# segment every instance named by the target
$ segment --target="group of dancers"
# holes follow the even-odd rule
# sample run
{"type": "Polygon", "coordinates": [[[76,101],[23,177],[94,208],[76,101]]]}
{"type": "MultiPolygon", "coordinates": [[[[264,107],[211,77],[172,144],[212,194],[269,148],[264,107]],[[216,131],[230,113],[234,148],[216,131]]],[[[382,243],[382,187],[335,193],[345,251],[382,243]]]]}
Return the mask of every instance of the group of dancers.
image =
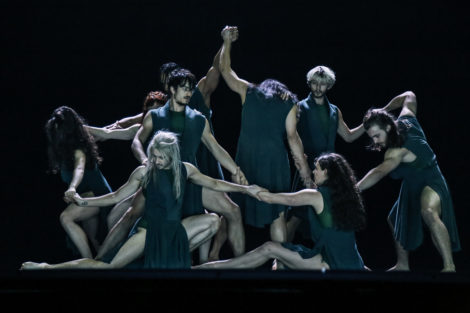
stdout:
{"type": "Polygon", "coordinates": [[[95,268],[213,269],[222,268],[256,268],[274,259],[273,269],[346,270],[367,270],[356,244],[355,232],[366,228],[366,216],[361,193],[388,175],[402,181],[399,197],[387,218],[395,240],[397,261],[392,270],[409,270],[409,252],[422,245],[424,225],[428,228],[433,242],[442,259],[444,271],[456,271],[452,253],[461,249],[451,196],[448,187],[416,116],[417,104],[416,95],[410,91],[397,95],[382,108],[371,108],[365,113],[362,124],[352,130],[347,126],[338,107],[330,103],[326,95],[335,83],[335,73],[324,65],[314,67],[307,73],[308,97],[300,101],[283,83],[271,78],[256,85],[239,77],[232,69],[230,51],[239,34],[236,26],[226,26],[221,33],[223,43],[206,75],[198,81],[190,71],[174,63],[165,63],[160,69],[160,79],[164,90],[149,93],[145,99],[142,113],[124,118],[106,127],[94,127],[86,124],[83,118],[70,107],[64,106],[55,109],[46,126],[50,167],[68,186],[63,198],[68,205],[60,216],[60,221],[69,239],[80,255],[78,259],[57,264],[24,262],[20,269],[95,268]],[[239,94],[242,107],[241,125],[235,160],[216,140],[212,127],[210,99],[219,82],[221,75],[230,89],[239,94]],[[132,140],[132,151],[140,164],[130,175],[126,183],[113,192],[99,168],[101,162],[96,143],[108,139],[132,140]],[[384,161],[358,180],[347,160],[335,151],[336,135],[351,143],[365,133],[372,139],[370,150],[384,151],[384,161]],[[245,248],[245,224],[259,229],[268,227],[271,240],[248,252],[245,248]],[[220,250],[227,241],[234,258],[220,261],[220,250]],[[298,232],[310,240],[314,245],[309,247],[293,240],[298,232]],[[295,176],[291,177],[289,151],[295,166],[295,176]],[[195,263],[191,253],[198,249],[199,260],[195,263]],[[231,182],[225,180],[222,166],[231,176],[231,182]],[[389,113],[399,109],[398,118],[389,113]]]}

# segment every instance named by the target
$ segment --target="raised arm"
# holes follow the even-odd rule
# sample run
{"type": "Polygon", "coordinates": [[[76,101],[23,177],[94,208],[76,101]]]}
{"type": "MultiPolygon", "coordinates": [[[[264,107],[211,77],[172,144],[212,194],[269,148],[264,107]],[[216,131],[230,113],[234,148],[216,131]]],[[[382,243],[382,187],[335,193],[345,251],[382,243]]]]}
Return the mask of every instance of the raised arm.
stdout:
{"type": "Polygon", "coordinates": [[[291,193],[280,193],[260,192],[259,195],[261,201],[289,206],[313,206],[313,207],[318,215],[323,209],[323,198],[320,192],[315,189],[305,189],[297,192],[291,193]]]}
{"type": "Polygon", "coordinates": [[[213,155],[216,160],[226,169],[232,174],[232,180],[236,182],[244,185],[248,184],[244,175],[228,152],[218,143],[213,135],[210,130],[210,127],[206,119],[205,126],[202,136],[202,142],[213,155]]]}
{"type": "Polygon", "coordinates": [[[123,185],[117,190],[111,193],[104,195],[96,197],[82,198],[76,193],[73,198],[76,203],[80,206],[106,206],[115,204],[123,200],[133,194],[138,190],[140,186],[146,170],[146,166],[140,166],[134,170],[130,176],[127,182],[123,185]]]}
{"type": "Polygon", "coordinates": [[[73,201],[73,197],[76,193],[76,189],[81,182],[83,178],[86,164],[86,155],[82,150],[78,149],[74,151],[74,166],[73,175],[68,187],[64,194],[64,201],[68,203],[73,201]]]}
{"type": "Polygon", "coordinates": [[[313,188],[313,182],[311,178],[311,170],[308,164],[307,159],[304,153],[303,145],[299,135],[297,131],[297,105],[293,105],[291,109],[286,118],[285,124],[287,136],[288,143],[290,148],[295,165],[299,173],[304,184],[308,188],[313,188]]]}
{"type": "Polygon", "coordinates": [[[193,165],[189,163],[184,162],[188,175],[188,179],[195,184],[203,186],[216,191],[227,192],[238,192],[242,193],[247,194],[258,199],[258,193],[267,190],[256,185],[251,185],[249,186],[231,183],[223,180],[218,180],[203,174],[193,165]]]}
{"type": "Polygon", "coordinates": [[[135,136],[132,143],[131,148],[135,157],[136,157],[140,164],[146,164],[147,160],[147,156],[145,150],[143,146],[149,137],[153,129],[153,124],[150,111],[146,115],[142,124],[135,136]]]}
{"type": "Polygon", "coordinates": [[[391,148],[386,151],[384,156],[384,160],[381,164],[374,168],[369,171],[357,184],[358,188],[362,191],[367,189],[373,186],[397,167],[402,161],[404,157],[408,151],[404,148],[391,148]]]}
{"type": "Polygon", "coordinates": [[[221,34],[224,41],[221,49],[220,60],[220,64],[219,68],[222,75],[225,81],[231,90],[239,94],[241,98],[242,105],[245,101],[247,89],[250,83],[238,77],[238,75],[232,70],[231,65],[231,60],[230,56],[232,43],[234,41],[238,38],[238,29],[235,27],[231,27],[227,26],[222,30],[221,34]]]}
{"type": "Polygon", "coordinates": [[[219,68],[221,48],[220,48],[214,57],[212,65],[205,76],[198,82],[197,86],[201,93],[204,99],[205,104],[210,108],[210,101],[212,93],[214,92],[218,85],[220,77],[220,73],[219,68]]]}
{"type": "Polygon", "coordinates": [[[103,141],[111,139],[120,140],[130,140],[134,138],[137,132],[140,127],[140,124],[136,124],[127,128],[117,129],[105,128],[89,126],[86,125],[84,126],[94,138],[98,141],[103,141]]]}
{"type": "Polygon", "coordinates": [[[354,141],[360,137],[365,131],[362,123],[354,129],[350,129],[345,122],[343,118],[342,112],[338,109],[338,128],[337,132],[346,142],[350,143],[354,141]]]}
{"type": "Polygon", "coordinates": [[[407,91],[393,98],[387,105],[383,107],[383,110],[388,111],[392,111],[401,108],[401,112],[400,112],[399,116],[416,116],[417,112],[417,102],[416,95],[411,91],[407,91]]]}

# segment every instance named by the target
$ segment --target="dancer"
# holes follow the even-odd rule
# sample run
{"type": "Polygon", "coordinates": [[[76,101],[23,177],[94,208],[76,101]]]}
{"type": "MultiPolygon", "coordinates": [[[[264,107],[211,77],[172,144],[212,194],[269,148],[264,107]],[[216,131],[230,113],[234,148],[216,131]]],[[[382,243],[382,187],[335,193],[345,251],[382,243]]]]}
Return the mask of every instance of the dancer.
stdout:
{"type": "Polygon", "coordinates": [[[68,205],[60,216],[60,222],[72,243],[82,257],[92,258],[92,250],[88,243],[91,242],[95,250],[99,249],[100,241],[108,228],[106,221],[110,208],[89,207],[85,208],[73,203],[73,195],[77,192],[84,196],[102,195],[111,192],[111,188],[99,169],[99,165],[102,159],[99,155],[97,146],[93,138],[86,129],[84,119],[74,110],[67,106],[62,106],[54,110],[51,117],[47,122],[45,127],[47,138],[49,163],[52,173],[60,173],[62,180],[69,185],[64,194],[64,200],[68,205]]]}
{"type": "Polygon", "coordinates": [[[443,271],[455,271],[452,252],[460,250],[460,244],[450,191],[437,163],[436,156],[431,148],[417,119],[417,103],[416,96],[411,90],[394,97],[383,109],[370,109],[364,117],[363,124],[368,135],[373,141],[372,150],[381,151],[385,150],[384,161],[379,165],[371,170],[359,181],[358,186],[360,190],[365,190],[373,186],[388,174],[393,178],[402,180],[400,194],[388,217],[388,221],[394,236],[397,255],[397,264],[390,270],[410,270],[409,263],[409,252],[420,246],[423,239],[423,233],[422,220],[429,229],[432,240],[443,260],[443,271]],[[397,120],[388,112],[397,109],[402,109],[397,120]]]}
{"type": "Polygon", "coordinates": [[[196,167],[189,163],[181,161],[177,136],[170,132],[158,131],[150,142],[147,150],[149,159],[147,165],[138,167],[131,175],[128,182],[115,193],[101,197],[88,199],[74,195],[74,199],[83,205],[104,205],[112,203],[134,192],[141,185],[145,199],[145,213],[136,225],[137,231],[124,244],[109,263],[87,258],[51,265],[46,263],[24,262],[21,269],[98,268],[123,268],[143,255],[143,268],[190,268],[189,240],[196,241],[196,245],[207,240],[209,235],[215,233],[208,230],[204,222],[210,214],[203,214],[193,224],[192,229],[185,228],[181,222],[184,195],[187,185],[187,180],[210,189],[225,192],[240,192],[249,194],[255,197],[261,188],[257,186],[245,186],[214,179],[200,173],[196,167]]]}
{"type": "Polygon", "coordinates": [[[281,243],[269,241],[257,248],[239,257],[220,261],[210,262],[191,268],[198,269],[251,268],[259,267],[271,259],[277,259],[290,269],[311,270],[331,269],[336,270],[362,270],[366,269],[356,246],[355,232],[364,228],[366,219],[361,196],[356,186],[356,180],[353,172],[347,161],[341,155],[333,153],[320,155],[315,162],[315,167],[313,171],[314,179],[317,189],[306,189],[293,193],[272,193],[265,191],[259,192],[259,197],[263,201],[293,206],[308,205],[320,219],[320,235],[312,250],[302,245],[295,245],[291,243],[281,243]]]}
{"type": "MultiPolygon", "coordinates": [[[[255,85],[238,77],[231,67],[230,53],[233,40],[238,37],[238,28],[226,26],[222,31],[223,45],[220,58],[220,71],[228,86],[241,96],[242,109],[241,130],[237,148],[236,161],[246,175],[249,182],[265,187],[274,192],[284,192],[289,191],[291,182],[288,149],[284,142],[286,137],[296,165],[305,184],[311,184],[311,172],[305,158],[302,143],[296,130],[297,122],[296,116],[297,112],[296,97],[284,84],[272,79],[267,79],[259,85],[255,85]],[[288,94],[287,101],[281,97],[288,94]]],[[[286,242],[286,225],[284,213],[288,207],[281,204],[270,204],[244,197],[236,197],[238,205],[244,209],[244,223],[259,228],[269,225],[271,241],[286,242]]]]}
{"type": "MultiPolygon", "coordinates": [[[[299,118],[297,128],[304,147],[304,150],[308,160],[313,160],[322,153],[327,152],[335,152],[335,148],[336,136],[338,135],[345,141],[350,143],[356,140],[365,132],[362,124],[352,129],[349,128],[345,122],[341,111],[338,107],[330,102],[327,96],[327,92],[333,87],[336,81],[336,76],[333,70],[328,67],[323,65],[319,65],[309,70],[306,76],[308,85],[310,90],[308,97],[299,102],[299,118]]],[[[309,233],[319,228],[314,225],[308,225],[307,220],[314,224],[318,222],[311,210],[306,207],[295,207],[288,211],[287,226],[287,233],[288,241],[291,242],[297,230],[306,237],[312,237],[309,233]]],[[[292,191],[297,191],[306,188],[300,178],[297,170],[293,180],[292,191]]],[[[313,234],[314,239],[318,235],[313,234]]]]}

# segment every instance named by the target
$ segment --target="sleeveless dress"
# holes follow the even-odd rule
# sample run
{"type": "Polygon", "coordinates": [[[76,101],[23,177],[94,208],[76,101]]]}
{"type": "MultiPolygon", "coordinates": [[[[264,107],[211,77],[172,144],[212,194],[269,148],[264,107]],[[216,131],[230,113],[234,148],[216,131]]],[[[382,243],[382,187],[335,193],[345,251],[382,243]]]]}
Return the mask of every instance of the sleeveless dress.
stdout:
{"type": "MultiPolygon", "coordinates": [[[[298,132],[304,148],[304,152],[307,156],[307,160],[311,166],[316,157],[325,152],[335,152],[335,144],[338,126],[338,107],[330,103],[325,95],[326,103],[322,106],[318,106],[315,102],[311,92],[307,98],[299,102],[300,115],[297,127],[298,132]],[[321,115],[325,113],[320,110],[325,107],[328,120],[327,127],[323,126],[321,115]]],[[[315,241],[318,238],[319,234],[312,235],[311,231],[315,232],[320,229],[318,220],[314,211],[309,206],[300,206],[298,207],[290,207],[288,213],[287,218],[295,216],[301,219],[301,224],[298,229],[299,233],[305,238],[310,238],[315,241]],[[314,225],[306,225],[308,220],[314,225]]],[[[295,192],[305,188],[297,170],[296,169],[291,190],[295,192]]]]}
{"type": "MultiPolygon", "coordinates": [[[[286,146],[286,139],[285,120],[293,105],[293,101],[284,101],[276,97],[268,97],[255,88],[251,87],[247,91],[245,102],[242,109],[241,128],[235,161],[240,167],[250,184],[256,184],[266,188],[272,192],[285,192],[289,191],[291,181],[288,154],[286,146]]],[[[240,207],[244,216],[243,221],[249,225],[260,228],[272,223],[287,207],[283,205],[265,203],[248,196],[235,193],[232,197],[240,207]]]]}
{"type": "Polygon", "coordinates": [[[427,141],[424,133],[416,117],[412,116],[402,116],[397,119],[398,122],[406,127],[405,142],[403,146],[417,156],[416,160],[410,163],[402,163],[393,171],[389,174],[391,178],[402,180],[399,196],[396,202],[389,213],[389,217],[394,229],[393,231],[394,237],[402,245],[405,250],[413,250],[421,245],[423,238],[423,231],[420,200],[422,191],[425,186],[429,186],[439,195],[441,204],[441,219],[448,230],[453,251],[459,251],[461,248],[453,206],[452,198],[445,179],[441,172],[437,162],[436,156],[427,141]]]}
{"type": "MultiPolygon", "coordinates": [[[[94,196],[98,196],[110,193],[112,192],[112,190],[96,163],[90,168],[86,168],[82,180],[76,189],[77,193],[81,194],[92,191],[94,196]]],[[[113,206],[108,206],[100,208],[98,217],[99,221],[97,237],[98,241],[102,242],[107,234],[108,230],[107,223],[107,217],[113,206]]],[[[61,178],[68,186],[73,178],[73,169],[68,169],[64,166],[62,166],[60,172],[61,178]]],[[[77,255],[78,251],[74,244],[71,242],[69,237],[67,235],[67,246],[77,255]]]]}
{"type": "MultiPolygon", "coordinates": [[[[285,248],[299,253],[302,258],[308,259],[320,253],[325,261],[332,270],[364,270],[364,264],[362,258],[357,249],[356,240],[354,231],[345,231],[337,229],[333,224],[331,217],[331,202],[330,193],[328,187],[319,186],[318,191],[323,195],[324,208],[320,215],[318,215],[320,223],[320,231],[315,230],[315,235],[319,235],[315,242],[315,246],[311,249],[300,244],[282,243],[285,248]]],[[[312,207],[309,209],[313,211],[312,207]]]]}
{"type": "MultiPolygon", "coordinates": [[[[196,158],[198,162],[198,169],[204,174],[208,176],[212,177],[216,179],[224,179],[223,171],[220,164],[214,157],[204,144],[201,144],[198,149],[196,158]]],[[[200,90],[196,87],[190,100],[188,104],[189,107],[203,114],[208,122],[210,127],[211,133],[214,134],[213,126],[211,119],[212,115],[212,111],[206,104],[200,90]]]]}
{"type": "MultiPolygon", "coordinates": [[[[177,132],[179,142],[181,161],[190,163],[199,168],[198,164],[197,155],[198,148],[201,144],[201,139],[205,124],[205,117],[198,112],[186,106],[185,110],[184,131],[181,133],[177,132]]],[[[198,185],[188,182],[186,188],[185,197],[183,205],[183,218],[193,215],[203,214],[204,210],[202,204],[202,187],[198,185]]],[[[146,149],[151,139],[158,130],[175,131],[171,126],[169,100],[164,106],[150,111],[153,124],[153,130],[144,146],[146,149]]]]}

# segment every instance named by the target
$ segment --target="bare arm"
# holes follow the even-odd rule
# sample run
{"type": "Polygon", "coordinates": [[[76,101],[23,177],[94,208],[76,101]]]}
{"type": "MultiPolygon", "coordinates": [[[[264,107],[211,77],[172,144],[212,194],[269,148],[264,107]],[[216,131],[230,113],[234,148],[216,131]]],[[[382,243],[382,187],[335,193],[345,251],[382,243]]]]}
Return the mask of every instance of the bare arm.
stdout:
{"type": "Polygon", "coordinates": [[[80,206],[106,206],[115,204],[123,200],[133,194],[138,190],[140,186],[146,170],[146,166],[140,166],[136,168],[130,176],[127,182],[114,192],[104,195],[96,197],[82,198],[76,193],[73,198],[76,203],[80,206]]]}
{"type": "Polygon", "coordinates": [[[238,35],[233,35],[234,31],[238,34],[238,30],[235,28],[226,26],[222,31],[222,37],[224,41],[223,45],[221,49],[220,60],[220,64],[219,68],[222,75],[225,81],[231,90],[239,94],[241,98],[242,105],[245,101],[247,88],[248,88],[249,84],[248,82],[238,77],[238,75],[232,70],[231,65],[231,60],[230,56],[232,41],[237,40],[233,38],[238,35]]]}
{"type": "Polygon", "coordinates": [[[144,149],[143,145],[146,141],[150,135],[153,129],[153,124],[150,110],[146,115],[143,122],[141,126],[137,132],[133,140],[131,147],[134,155],[141,164],[146,164],[147,160],[147,156],[144,149]]]}
{"type": "Polygon", "coordinates": [[[207,120],[205,122],[205,126],[202,137],[202,142],[213,155],[216,160],[226,169],[232,174],[232,177],[238,175],[242,176],[241,180],[234,180],[244,185],[248,183],[246,179],[233,159],[227,151],[218,143],[213,135],[210,131],[210,127],[207,120]]]}
{"type": "Polygon", "coordinates": [[[260,192],[259,195],[261,201],[289,206],[307,206],[305,205],[313,206],[318,215],[323,209],[323,198],[320,192],[315,189],[305,189],[297,192],[291,193],[280,193],[260,192]]]}
{"type": "Polygon", "coordinates": [[[293,105],[292,109],[291,109],[286,118],[285,125],[287,134],[287,138],[294,162],[295,165],[298,170],[302,180],[305,186],[309,188],[313,186],[313,182],[311,178],[311,170],[308,164],[307,159],[304,153],[303,145],[299,135],[297,131],[297,106],[293,105]]]}
{"type": "Polygon", "coordinates": [[[116,122],[110,125],[106,126],[105,127],[105,128],[110,129],[122,129],[130,127],[136,124],[140,124],[141,121],[143,116],[143,112],[131,117],[126,117],[116,121],[116,122]]]}
{"type": "Polygon", "coordinates": [[[74,167],[72,179],[67,190],[65,191],[64,196],[64,200],[68,203],[72,201],[72,196],[76,193],[76,189],[81,182],[83,178],[86,164],[86,155],[82,150],[78,149],[74,151],[74,167]]]}
{"type": "Polygon", "coordinates": [[[103,141],[111,139],[122,140],[129,140],[134,138],[137,132],[140,127],[140,124],[136,124],[127,128],[118,129],[103,128],[90,126],[84,126],[94,138],[98,141],[103,141]]]}
{"type": "Polygon", "coordinates": [[[337,132],[346,142],[350,143],[354,141],[360,137],[365,131],[362,123],[354,129],[350,129],[345,122],[343,118],[342,112],[338,109],[338,128],[337,132]]]}
{"type": "Polygon", "coordinates": [[[220,57],[221,47],[215,56],[213,60],[213,64],[212,65],[205,76],[198,82],[197,86],[201,93],[204,99],[205,104],[210,108],[210,99],[213,92],[214,92],[218,85],[220,77],[219,65],[220,61],[220,57]]]}
{"type": "Polygon", "coordinates": [[[260,187],[255,185],[248,186],[231,183],[223,180],[215,179],[206,175],[202,174],[195,166],[189,163],[184,162],[188,175],[188,179],[195,184],[208,188],[212,190],[224,192],[238,192],[248,194],[253,197],[258,198],[258,193],[266,189],[260,187]]]}
{"type": "Polygon", "coordinates": [[[407,91],[393,98],[387,105],[383,107],[383,110],[388,111],[392,111],[401,108],[401,112],[400,112],[399,116],[416,116],[417,112],[417,102],[416,95],[411,91],[407,91]]]}
{"type": "Polygon", "coordinates": [[[399,166],[402,161],[408,150],[404,148],[392,148],[387,150],[384,156],[384,160],[381,164],[374,168],[369,171],[357,184],[358,188],[362,191],[367,189],[373,186],[392,171],[399,166]]]}

